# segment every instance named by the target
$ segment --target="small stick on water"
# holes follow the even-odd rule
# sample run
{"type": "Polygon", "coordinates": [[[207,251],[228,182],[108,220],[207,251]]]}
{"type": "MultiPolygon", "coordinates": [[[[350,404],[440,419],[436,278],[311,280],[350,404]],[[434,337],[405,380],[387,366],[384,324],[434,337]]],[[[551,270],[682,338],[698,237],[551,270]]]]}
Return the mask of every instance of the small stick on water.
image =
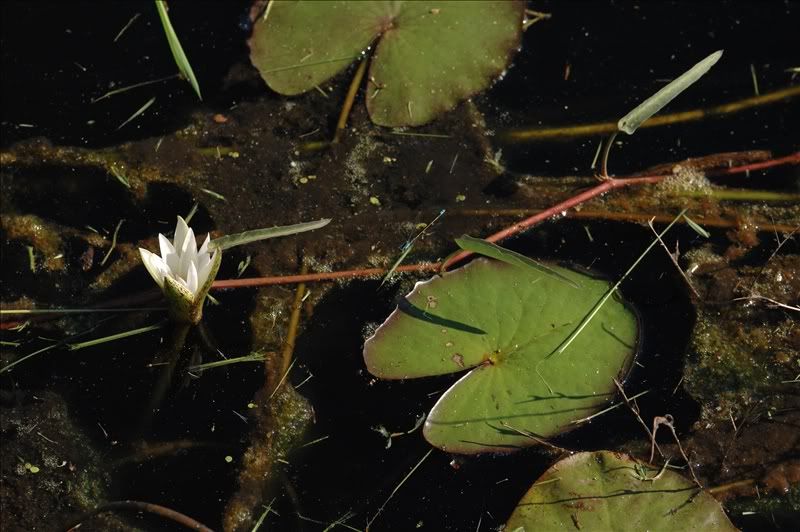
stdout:
{"type": "Polygon", "coordinates": [[[695,483],[699,488],[703,489],[702,485],[696,476],[690,460],[687,456],[676,433],[674,426],[674,419],[669,413],[664,416],[655,416],[653,420],[653,427],[651,445],[651,456],[650,461],[652,464],[653,454],[653,445],[655,445],[655,438],[657,430],[661,425],[667,426],[671,431],[673,437],[678,446],[680,452],[689,469],[692,477],[695,483]]]}
{"type": "Polygon", "coordinates": [[[45,347],[24,356],[5,366],[0,369],[0,374],[10,370],[15,366],[35,356],[53,349],[61,345],[57,343],[45,347]]]}
{"type": "Polygon", "coordinates": [[[555,478],[549,479],[545,481],[537,482],[532,485],[531,488],[556,482],[560,481],[561,480],[560,476],[555,478]]]}
{"type": "Polygon", "coordinates": [[[459,153],[456,153],[456,155],[454,157],[449,170],[449,174],[452,175],[453,171],[459,155],[459,153]]]}
{"type": "Polygon", "coordinates": [[[185,222],[188,224],[193,217],[196,213],[199,207],[199,203],[195,202],[189,212],[185,218],[185,222]]]}
{"type": "Polygon", "coordinates": [[[671,261],[682,277],[692,292],[699,300],[701,297],[699,293],[693,285],[684,271],[680,266],[678,262],[678,254],[677,241],[676,244],[676,250],[674,254],[670,252],[666,245],[654,227],[652,221],[653,220],[648,221],[648,225],[669,257],[671,261]]]}
{"type": "MultiPolygon", "coordinates": [[[[661,456],[664,457],[663,453],[658,445],[655,441],[653,435],[641,417],[639,408],[637,404],[632,402],[634,400],[644,394],[640,393],[629,398],[625,393],[624,389],[617,379],[614,379],[614,383],[624,400],[626,404],[642,426],[650,439],[651,439],[651,445],[655,446],[661,456]]],[[[651,453],[650,463],[652,463],[652,448],[651,453]]]]}
{"type": "Polygon", "coordinates": [[[657,235],[658,239],[652,241],[650,244],[615,284],[606,293],[595,305],[591,310],[584,318],[579,325],[561,346],[557,349],[556,353],[563,353],[596,315],[605,303],[618,288],[620,285],[658,242],[672,227],[680,218],[685,213],[686,209],[683,209],[661,233],[657,235]]]}
{"type": "Polygon", "coordinates": [[[755,485],[756,481],[753,479],[746,479],[728,483],[710,488],[706,490],[709,494],[715,495],[721,493],[723,493],[729,490],[734,489],[745,487],[749,487],[755,485]]]}
{"type": "Polygon", "coordinates": [[[253,353],[253,354],[227,359],[201,364],[187,366],[186,371],[195,372],[201,372],[204,370],[211,369],[238,363],[249,362],[263,362],[266,356],[262,353],[253,353]]]}
{"type": "Polygon", "coordinates": [[[169,80],[180,76],[177,73],[169,76],[137,83],[109,91],[98,97],[91,100],[90,103],[94,103],[118,94],[126,92],[130,90],[149,85],[169,80]]]}
{"type": "MultiPolygon", "coordinates": [[[[571,424],[579,424],[583,423],[588,422],[599,416],[603,415],[632,400],[647,394],[651,390],[645,390],[633,396],[629,399],[625,397],[625,402],[616,403],[590,416],[580,419],[572,421],[571,424]]],[[[619,385],[615,379],[615,384],[619,385]]],[[[624,397],[624,391],[623,394],[624,397]]]]}
{"type": "Polygon", "coordinates": [[[0,309],[0,315],[30,315],[53,314],[65,315],[70,314],[103,313],[131,312],[152,311],[165,310],[165,307],[139,307],[135,308],[58,308],[36,309],[0,309]]]}
{"type": "Polygon", "coordinates": [[[533,433],[527,430],[515,427],[504,421],[500,421],[500,425],[521,435],[528,438],[533,440],[540,444],[562,452],[568,451],[567,449],[560,447],[549,442],[537,436],[533,433]]]}
{"type": "MultiPolygon", "coordinates": [[[[281,355],[282,369],[288,373],[291,359],[293,364],[293,357],[296,339],[300,321],[300,316],[303,300],[306,290],[305,284],[301,283],[297,287],[288,325],[285,343],[281,355]]],[[[304,262],[301,268],[300,274],[307,273],[307,264],[304,262]]]]}
{"type": "Polygon", "coordinates": [[[226,197],[212,190],[204,188],[199,189],[203,192],[216,199],[226,202],[228,201],[226,197]]]}
{"type": "Polygon", "coordinates": [[[452,138],[452,136],[447,134],[427,133],[418,133],[395,130],[388,132],[393,135],[404,136],[420,137],[433,138],[452,138]]]}
{"type": "Polygon", "coordinates": [[[251,532],[257,532],[269,513],[278,513],[271,509],[275,501],[274,497],[266,507],[264,511],[254,525],[251,532]]]}
{"type": "Polygon", "coordinates": [[[755,66],[752,64],[750,64],[750,71],[752,79],[754,90],[755,97],[756,96],[760,96],[760,93],[759,88],[755,66]]]}
{"type": "Polygon", "coordinates": [[[380,289],[389,279],[411,250],[414,244],[424,233],[430,227],[445,214],[446,210],[442,209],[436,217],[431,222],[426,225],[411,239],[404,244],[401,249],[401,254],[383,278],[378,288],[380,289]]]}
{"type": "Polygon", "coordinates": [[[800,307],[786,304],[768,297],[754,294],[749,296],[739,297],[733,299],[730,301],[766,301],[768,307],[774,307],[792,311],[796,312],[800,312],[800,307]]]}
{"type": "MultiPolygon", "coordinates": [[[[343,521],[339,521],[343,518],[339,518],[339,519],[330,524],[325,521],[314,519],[303,515],[297,512],[296,515],[300,520],[309,522],[321,525],[337,525],[345,528],[355,532],[363,532],[362,530],[354,527],[348,524],[343,521]]],[[[349,512],[345,514],[346,517],[349,513],[351,517],[356,515],[349,512]]]]}
{"type": "Polygon", "coordinates": [[[595,169],[604,144],[602,140],[598,144],[594,157],[590,166],[590,169],[594,170],[595,169]]]}
{"type": "Polygon", "coordinates": [[[121,226],[125,220],[124,219],[120,219],[113,233],[111,246],[103,258],[100,264],[102,266],[104,266],[116,246],[118,234],[121,226]]]}
{"type": "Polygon", "coordinates": [[[330,436],[331,435],[326,435],[306,443],[300,446],[302,448],[311,446],[321,442],[329,438],[330,436]]]}
{"type": "Polygon", "coordinates": [[[342,133],[344,132],[350,112],[352,108],[356,95],[364,75],[369,58],[365,56],[359,65],[349,87],[345,100],[340,113],[332,143],[336,144],[340,141],[342,133]]]}
{"type": "Polygon", "coordinates": [[[155,101],[157,97],[153,97],[143,105],[126,120],[116,128],[117,131],[129,123],[147,110],[155,101]]]}
{"type": "Polygon", "coordinates": [[[66,345],[72,351],[94,346],[149,332],[162,328],[165,325],[166,321],[156,324],[119,333],[83,342],[66,345]]]}
{"type": "Polygon", "coordinates": [[[385,507],[401,487],[429,456],[432,453],[433,449],[432,447],[417,463],[392,491],[389,496],[379,508],[373,516],[368,522],[366,528],[369,529],[371,525],[382,512],[385,507]]]}
{"type": "Polygon", "coordinates": [[[287,370],[286,370],[267,400],[271,400],[277,392],[281,387],[289,374],[295,363],[297,359],[293,359],[287,370]]]}
{"type": "Polygon", "coordinates": [[[540,12],[529,9],[526,9],[524,13],[525,17],[523,21],[523,31],[525,31],[531,26],[539,21],[549,19],[552,15],[549,13],[540,12]]]}
{"type": "Polygon", "coordinates": [[[136,20],[140,17],[141,13],[137,13],[132,16],[129,20],[119,32],[113,40],[113,42],[117,42],[122,35],[127,31],[136,20]]]}
{"type": "Polygon", "coordinates": [[[344,526],[352,530],[358,530],[346,525],[346,521],[350,519],[356,515],[356,514],[351,511],[347,511],[342,515],[335,520],[331,522],[324,528],[322,532],[328,532],[332,530],[338,526],[344,526]]]}
{"type": "Polygon", "coordinates": [[[195,531],[206,532],[213,532],[212,529],[190,517],[175,510],[156,504],[131,500],[125,500],[121,501],[116,501],[103,504],[73,520],[60,528],[70,531],[79,527],[86,521],[98,514],[122,510],[127,510],[137,512],[147,512],[173,521],[195,531]]]}

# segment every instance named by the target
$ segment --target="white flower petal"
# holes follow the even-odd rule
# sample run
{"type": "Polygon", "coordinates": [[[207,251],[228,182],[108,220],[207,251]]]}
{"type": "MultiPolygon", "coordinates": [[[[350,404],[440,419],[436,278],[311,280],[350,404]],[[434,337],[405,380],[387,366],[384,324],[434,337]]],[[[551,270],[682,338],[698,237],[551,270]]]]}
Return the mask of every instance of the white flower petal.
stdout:
{"type": "Polygon", "coordinates": [[[147,270],[159,286],[163,289],[164,283],[164,277],[169,274],[169,269],[162,259],[153,253],[143,248],[139,248],[140,253],[143,262],[147,270]]]}
{"type": "Polygon", "coordinates": [[[211,262],[211,256],[208,252],[208,246],[210,239],[208,236],[198,252],[197,259],[197,266],[198,272],[202,271],[205,266],[211,262]]]}
{"type": "Polygon", "coordinates": [[[170,272],[177,272],[178,267],[179,263],[179,255],[176,253],[172,253],[163,258],[163,260],[168,268],[170,272]]]}
{"type": "Polygon", "coordinates": [[[210,258],[201,265],[198,265],[198,286],[203,287],[208,279],[210,273],[214,262],[214,258],[213,254],[210,258]]]}
{"type": "Polygon", "coordinates": [[[174,246],[179,255],[184,246],[185,239],[188,233],[189,228],[184,219],[178,215],[175,233],[173,242],[174,246]]]}
{"type": "Polygon", "coordinates": [[[200,248],[198,252],[198,255],[209,254],[210,234],[207,234],[207,236],[204,242],[200,248]]]}
{"type": "Polygon", "coordinates": [[[159,240],[160,251],[162,259],[166,259],[168,255],[177,253],[173,245],[163,234],[158,234],[159,240]]]}
{"type": "Polygon", "coordinates": [[[159,234],[159,245],[161,256],[140,248],[142,259],[148,271],[160,287],[168,292],[179,288],[186,297],[190,296],[201,305],[203,303],[198,298],[198,293],[207,283],[210,277],[212,268],[218,263],[218,249],[214,248],[212,253],[208,253],[212,243],[208,234],[203,244],[198,250],[196,237],[193,230],[188,226],[183,218],[178,215],[174,238],[171,243],[164,235],[159,234]]]}
{"type": "Polygon", "coordinates": [[[194,235],[192,229],[189,229],[182,247],[178,249],[179,257],[179,262],[176,269],[172,271],[184,279],[186,279],[188,274],[189,264],[194,263],[196,259],[197,250],[194,235]]]}
{"type": "Polygon", "coordinates": [[[187,279],[187,286],[194,296],[197,294],[198,284],[198,274],[195,263],[191,262],[189,265],[187,279]]]}

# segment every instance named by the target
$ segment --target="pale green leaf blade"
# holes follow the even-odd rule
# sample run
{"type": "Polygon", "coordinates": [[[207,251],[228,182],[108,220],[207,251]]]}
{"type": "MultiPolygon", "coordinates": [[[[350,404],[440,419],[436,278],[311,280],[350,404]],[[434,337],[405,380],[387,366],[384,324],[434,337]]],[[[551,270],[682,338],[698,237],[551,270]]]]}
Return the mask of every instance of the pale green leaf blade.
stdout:
{"type": "Polygon", "coordinates": [[[456,239],[456,242],[462,249],[476,253],[508,263],[525,267],[530,267],[560,279],[574,288],[580,288],[580,286],[571,279],[561,274],[556,270],[548,266],[523,255],[483,239],[472,237],[464,234],[462,237],[456,239]]]}
{"type": "Polygon", "coordinates": [[[301,223],[292,225],[258,229],[224,236],[211,241],[209,246],[222,250],[228,249],[236,246],[272,238],[300,233],[317,229],[326,226],[332,219],[321,219],[314,221],[301,223]]]}
{"type": "Polygon", "coordinates": [[[638,106],[618,121],[618,129],[632,135],[640,125],[659,111],[677,96],[704,75],[722,56],[724,50],[718,50],[693,66],[693,67],[661,89],[638,106]]]}
{"type": "Polygon", "coordinates": [[[191,66],[174,29],[170,21],[165,0],[155,0],[156,7],[166,35],[171,52],[181,74],[190,84],[196,93],[201,101],[202,97],[199,85],[191,66]]]}

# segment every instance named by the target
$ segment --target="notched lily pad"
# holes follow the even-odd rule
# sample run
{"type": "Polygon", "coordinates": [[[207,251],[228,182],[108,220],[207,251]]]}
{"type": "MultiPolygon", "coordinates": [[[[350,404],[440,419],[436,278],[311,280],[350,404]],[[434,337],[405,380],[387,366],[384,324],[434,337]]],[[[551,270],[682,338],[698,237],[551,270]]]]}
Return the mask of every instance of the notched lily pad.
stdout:
{"type": "Polygon", "coordinates": [[[579,453],[557,462],[536,481],[516,507],[505,527],[507,532],[580,530],[612,530],[620,532],[649,530],[670,532],[678,530],[736,531],[720,505],[713,497],[679,474],[668,469],[663,471],[619,453],[599,451],[579,453]]]}
{"type": "Polygon", "coordinates": [[[506,67],[520,43],[524,3],[516,0],[447,1],[361,1],[291,2],[273,0],[266,15],[256,21],[250,41],[251,60],[269,86],[280,94],[295,95],[313,89],[347,67],[372,45],[374,50],[368,77],[367,108],[374,123],[389,126],[418,125],[428,122],[470,96],[487,88],[506,67]]]}
{"type": "Polygon", "coordinates": [[[612,296],[563,353],[556,352],[610,286],[607,281],[555,265],[545,269],[480,258],[457,270],[418,284],[364,346],[364,358],[370,373],[385,379],[405,379],[469,371],[440,397],[427,419],[423,433],[430,443],[449,452],[472,453],[512,450],[537,443],[519,432],[526,431],[547,439],[571,428],[571,422],[589,415],[606,406],[615,393],[614,378],[625,379],[638,344],[638,323],[636,313],[622,300],[612,296]]]}

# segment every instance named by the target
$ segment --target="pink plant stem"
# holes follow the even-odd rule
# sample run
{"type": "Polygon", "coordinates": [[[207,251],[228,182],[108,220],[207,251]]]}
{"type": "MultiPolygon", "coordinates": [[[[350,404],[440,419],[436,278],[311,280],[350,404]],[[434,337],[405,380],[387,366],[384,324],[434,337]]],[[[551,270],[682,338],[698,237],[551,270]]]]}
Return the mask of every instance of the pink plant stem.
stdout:
{"type": "MultiPolygon", "coordinates": [[[[627,178],[607,178],[592,188],[578,194],[550,208],[512,225],[486,238],[489,242],[497,242],[526,230],[554,216],[559,215],[591,199],[616,189],[636,185],[657,183],[673,174],[658,175],[627,178]]],[[[216,289],[223,289],[334,280],[348,278],[369,277],[385,275],[388,270],[379,268],[362,269],[272,277],[251,278],[215,281],[212,287],[216,289]]],[[[729,175],[764,169],[787,164],[800,164],[800,151],[780,158],[727,168],[708,170],[706,175],[729,175]]],[[[426,263],[400,266],[395,271],[402,272],[416,272],[444,270],[471,255],[470,252],[462,251],[450,257],[441,263],[426,263]]]]}
{"type": "MultiPolygon", "coordinates": [[[[590,189],[580,193],[568,199],[485,238],[488,242],[497,242],[524,231],[553,216],[564,214],[568,210],[593,198],[615,189],[633,185],[658,183],[669,175],[659,175],[622,179],[610,178],[604,179],[601,183],[590,189]]],[[[442,269],[446,269],[473,254],[467,251],[462,251],[446,260],[442,265],[442,269]]]]}
{"type": "Polygon", "coordinates": [[[712,176],[721,175],[728,175],[764,169],[786,164],[796,164],[800,163],[800,152],[796,152],[787,156],[779,158],[728,168],[724,168],[708,171],[707,174],[712,176]]]}

